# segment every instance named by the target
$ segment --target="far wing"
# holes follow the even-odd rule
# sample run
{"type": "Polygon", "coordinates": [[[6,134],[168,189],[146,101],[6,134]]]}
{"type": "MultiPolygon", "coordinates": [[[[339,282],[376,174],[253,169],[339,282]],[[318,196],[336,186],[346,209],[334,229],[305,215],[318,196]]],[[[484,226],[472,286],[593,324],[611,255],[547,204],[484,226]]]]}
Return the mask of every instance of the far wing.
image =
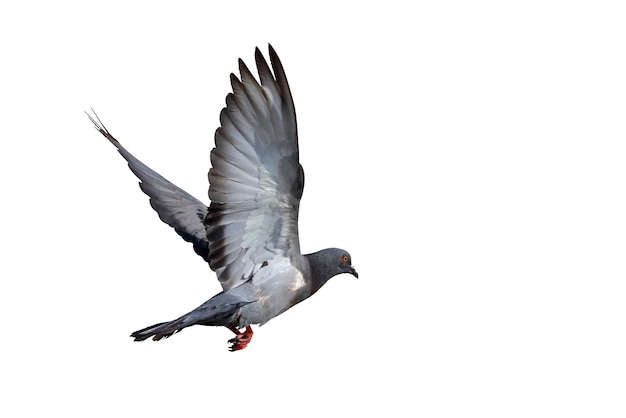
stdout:
{"type": "Polygon", "coordinates": [[[89,119],[93,122],[97,130],[113,144],[128,163],[130,169],[140,180],[139,186],[145,194],[149,196],[151,205],[158,214],[161,220],[173,228],[184,240],[192,243],[196,253],[202,257],[205,261],[209,261],[209,249],[205,226],[203,222],[208,210],[207,206],[151,169],[126,150],[107,130],[94,113],[95,119],[88,114],[89,119]]]}
{"type": "Polygon", "coordinates": [[[255,53],[260,85],[243,62],[239,60],[241,80],[231,73],[232,93],[226,97],[226,108],[222,110],[220,117],[221,127],[217,129],[215,136],[215,147],[211,154],[212,167],[209,173],[211,203],[206,220],[209,249],[209,265],[215,270],[224,290],[240,285],[278,254],[286,257],[296,268],[300,268],[301,258],[297,225],[299,205],[304,185],[304,174],[299,162],[297,132],[295,111],[290,91],[282,65],[274,49],[270,45],[269,52],[274,75],[257,47],[255,53]]]}

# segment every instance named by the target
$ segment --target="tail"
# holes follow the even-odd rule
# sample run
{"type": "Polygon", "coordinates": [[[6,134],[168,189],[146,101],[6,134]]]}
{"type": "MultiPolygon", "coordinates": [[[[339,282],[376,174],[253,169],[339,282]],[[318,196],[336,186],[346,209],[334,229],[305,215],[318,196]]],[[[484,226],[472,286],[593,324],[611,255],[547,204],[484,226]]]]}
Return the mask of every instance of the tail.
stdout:
{"type": "Polygon", "coordinates": [[[239,308],[250,303],[254,302],[254,300],[241,300],[241,298],[228,292],[223,292],[216,295],[200,306],[192,311],[171,322],[165,322],[156,324],[134,332],[130,335],[136,341],[144,341],[151,337],[155,341],[167,338],[187,327],[195,325],[220,326],[229,326],[234,325],[234,319],[239,308]]]}
{"type": "Polygon", "coordinates": [[[158,341],[163,338],[167,338],[185,328],[187,326],[180,326],[177,319],[176,321],[167,322],[156,324],[134,332],[130,335],[136,341],[143,341],[151,337],[154,341],[158,341]]]}

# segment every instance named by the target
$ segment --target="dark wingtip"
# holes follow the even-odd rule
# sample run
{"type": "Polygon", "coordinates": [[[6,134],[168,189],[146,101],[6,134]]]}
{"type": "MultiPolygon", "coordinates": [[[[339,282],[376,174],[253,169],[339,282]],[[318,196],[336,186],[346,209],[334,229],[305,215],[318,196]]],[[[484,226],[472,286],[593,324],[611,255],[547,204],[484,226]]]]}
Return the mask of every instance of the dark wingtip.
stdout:
{"type": "MultiPolygon", "coordinates": [[[[242,83],[239,78],[238,76],[233,73],[231,73],[230,76],[231,88],[232,86],[233,92],[234,92],[241,88],[242,83]]],[[[227,98],[228,100],[228,95],[227,98]]]]}
{"type": "Polygon", "coordinates": [[[240,73],[243,77],[243,72],[249,72],[249,71],[246,64],[245,63],[242,58],[238,58],[238,65],[240,73]]]}
{"type": "Polygon", "coordinates": [[[255,60],[257,64],[257,67],[260,61],[265,61],[265,60],[261,51],[259,48],[260,47],[255,47],[255,60]]]}
{"type": "Polygon", "coordinates": [[[84,111],[84,112],[97,130],[102,133],[105,134],[109,134],[109,132],[104,125],[93,108],[92,106],[90,109],[94,116],[93,117],[86,111],[84,111]]]}
{"type": "Polygon", "coordinates": [[[245,63],[240,57],[238,61],[239,63],[239,70],[241,77],[241,81],[244,82],[255,81],[255,79],[248,67],[245,63]]]}
{"type": "Polygon", "coordinates": [[[84,112],[97,130],[111,142],[115,146],[119,149],[123,148],[122,147],[118,140],[112,136],[99,117],[93,108],[91,109],[93,116],[86,111],[84,112]]]}

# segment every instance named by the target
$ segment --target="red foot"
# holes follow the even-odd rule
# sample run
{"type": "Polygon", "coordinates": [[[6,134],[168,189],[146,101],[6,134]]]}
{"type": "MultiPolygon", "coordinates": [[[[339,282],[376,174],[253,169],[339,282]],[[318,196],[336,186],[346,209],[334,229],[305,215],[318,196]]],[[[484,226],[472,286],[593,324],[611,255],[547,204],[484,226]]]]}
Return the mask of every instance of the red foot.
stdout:
{"type": "Polygon", "coordinates": [[[247,347],[251,340],[253,335],[252,327],[247,326],[244,332],[240,332],[237,328],[230,326],[229,329],[237,335],[228,341],[231,345],[228,350],[232,352],[241,350],[247,347]]]}

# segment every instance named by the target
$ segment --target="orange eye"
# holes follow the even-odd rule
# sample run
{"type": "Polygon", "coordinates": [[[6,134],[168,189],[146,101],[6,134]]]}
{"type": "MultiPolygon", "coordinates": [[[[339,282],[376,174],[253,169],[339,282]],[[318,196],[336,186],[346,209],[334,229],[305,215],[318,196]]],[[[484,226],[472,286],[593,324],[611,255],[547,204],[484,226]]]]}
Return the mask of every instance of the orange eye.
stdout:
{"type": "Polygon", "coordinates": [[[348,257],[347,255],[343,255],[342,257],[342,261],[343,263],[347,263],[348,261],[348,257]]]}

